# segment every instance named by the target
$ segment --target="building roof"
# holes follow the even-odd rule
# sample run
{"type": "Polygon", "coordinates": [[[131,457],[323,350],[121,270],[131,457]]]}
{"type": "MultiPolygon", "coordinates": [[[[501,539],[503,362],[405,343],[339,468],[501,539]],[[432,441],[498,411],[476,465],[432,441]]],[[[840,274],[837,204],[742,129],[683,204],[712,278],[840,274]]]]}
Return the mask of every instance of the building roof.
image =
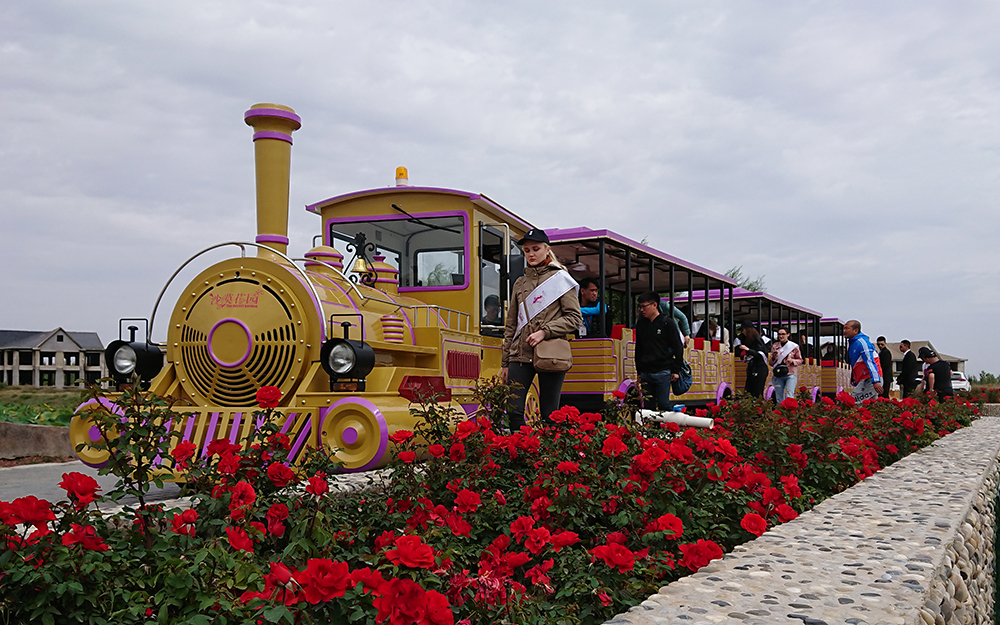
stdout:
{"type": "MultiPolygon", "coordinates": [[[[916,355],[919,351],[921,347],[927,347],[937,353],[939,358],[947,362],[966,362],[968,359],[946,354],[936,349],[930,341],[923,341],[911,340],[910,350],[916,355]]],[[[886,346],[891,352],[893,362],[902,362],[903,355],[899,350],[900,342],[891,342],[887,341],[886,346]]]]}
{"type": "Polygon", "coordinates": [[[48,331],[0,330],[0,349],[36,349],[52,336],[57,333],[65,334],[83,350],[103,350],[104,346],[96,332],[69,332],[59,328],[48,331]]]}

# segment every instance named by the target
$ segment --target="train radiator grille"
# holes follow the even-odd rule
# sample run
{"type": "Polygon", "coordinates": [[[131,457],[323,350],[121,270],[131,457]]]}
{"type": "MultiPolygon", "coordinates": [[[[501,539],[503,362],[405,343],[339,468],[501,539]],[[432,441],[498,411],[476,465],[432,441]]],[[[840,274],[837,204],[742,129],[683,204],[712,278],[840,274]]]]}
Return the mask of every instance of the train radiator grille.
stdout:
{"type": "Polygon", "coordinates": [[[228,366],[212,357],[209,351],[207,334],[186,324],[181,330],[181,340],[178,346],[180,355],[191,384],[196,388],[200,396],[211,403],[227,406],[256,406],[256,392],[263,386],[281,386],[287,379],[298,356],[296,328],[291,323],[254,334],[249,356],[238,366],[228,366]]]}

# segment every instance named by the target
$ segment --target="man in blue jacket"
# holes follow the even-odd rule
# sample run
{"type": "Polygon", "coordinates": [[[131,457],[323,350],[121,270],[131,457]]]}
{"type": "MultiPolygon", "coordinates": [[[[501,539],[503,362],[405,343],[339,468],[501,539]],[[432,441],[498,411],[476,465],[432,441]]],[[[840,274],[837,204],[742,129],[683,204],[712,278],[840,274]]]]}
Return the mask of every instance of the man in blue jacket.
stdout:
{"type": "Polygon", "coordinates": [[[853,395],[858,402],[873,398],[881,394],[883,390],[883,379],[877,353],[868,336],[861,333],[861,323],[855,319],[846,322],[843,328],[843,336],[849,341],[848,354],[848,359],[851,366],[852,382],[854,386],[853,395]]]}

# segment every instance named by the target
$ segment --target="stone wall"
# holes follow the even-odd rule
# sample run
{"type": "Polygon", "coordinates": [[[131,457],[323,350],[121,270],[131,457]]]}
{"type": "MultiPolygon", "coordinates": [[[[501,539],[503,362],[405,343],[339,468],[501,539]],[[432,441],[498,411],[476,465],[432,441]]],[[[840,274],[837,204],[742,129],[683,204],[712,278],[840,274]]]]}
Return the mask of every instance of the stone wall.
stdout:
{"type": "Polygon", "coordinates": [[[611,620],[608,624],[646,625],[655,623],[768,625],[778,623],[813,625],[849,624],[947,625],[994,622],[994,595],[996,502],[1000,470],[1000,418],[983,418],[886,468],[844,492],[830,498],[791,522],[778,526],[698,571],[665,587],[641,604],[611,620]]]}

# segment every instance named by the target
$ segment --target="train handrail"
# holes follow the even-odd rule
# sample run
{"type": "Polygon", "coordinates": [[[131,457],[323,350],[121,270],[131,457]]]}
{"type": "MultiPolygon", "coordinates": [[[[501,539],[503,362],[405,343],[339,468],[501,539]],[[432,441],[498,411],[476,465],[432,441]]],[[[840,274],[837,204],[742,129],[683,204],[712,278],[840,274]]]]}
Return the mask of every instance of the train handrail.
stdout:
{"type": "MultiPolygon", "coordinates": [[[[223,247],[233,245],[241,248],[241,258],[246,258],[246,246],[251,246],[271,252],[281,257],[301,275],[312,294],[318,306],[320,301],[319,294],[303,269],[299,268],[289,256],[270,247],[256,243],[247,242],[229,241],[208,247],[192,256],[186,261],[173,273],[164,286],[156,300],[150,318],[146,339],[147,343],[160,347],[160,343],[153,342],[151,338],[157,310],[163,296],[173,280],[184,268],[197,258],[210,251],[223,247]]],[[[321,339],[325,341],[326,327],[320,323],[321,339]]]]}
{"type": "Polygon", "coordinates": [[[430,310],[433,309],[437,312],[438,320],[442,321],[441,311],[445,311],[449,313],[445,327],[452,328],[451,321],[451,313],[456,314],[460,325],[464,316],[465,324],[465,329],[463,330],[459,326],[458,331],[470,332],[471,324],[471,316],[469,313],[436,305],[430,305],[419,304],[408,307],[414,310],[414,322],[417,322],[417,310],[422,309],[426,310],[425,319],[426,327],[431,327],[429,323],[430,317],[430,310]]]}

